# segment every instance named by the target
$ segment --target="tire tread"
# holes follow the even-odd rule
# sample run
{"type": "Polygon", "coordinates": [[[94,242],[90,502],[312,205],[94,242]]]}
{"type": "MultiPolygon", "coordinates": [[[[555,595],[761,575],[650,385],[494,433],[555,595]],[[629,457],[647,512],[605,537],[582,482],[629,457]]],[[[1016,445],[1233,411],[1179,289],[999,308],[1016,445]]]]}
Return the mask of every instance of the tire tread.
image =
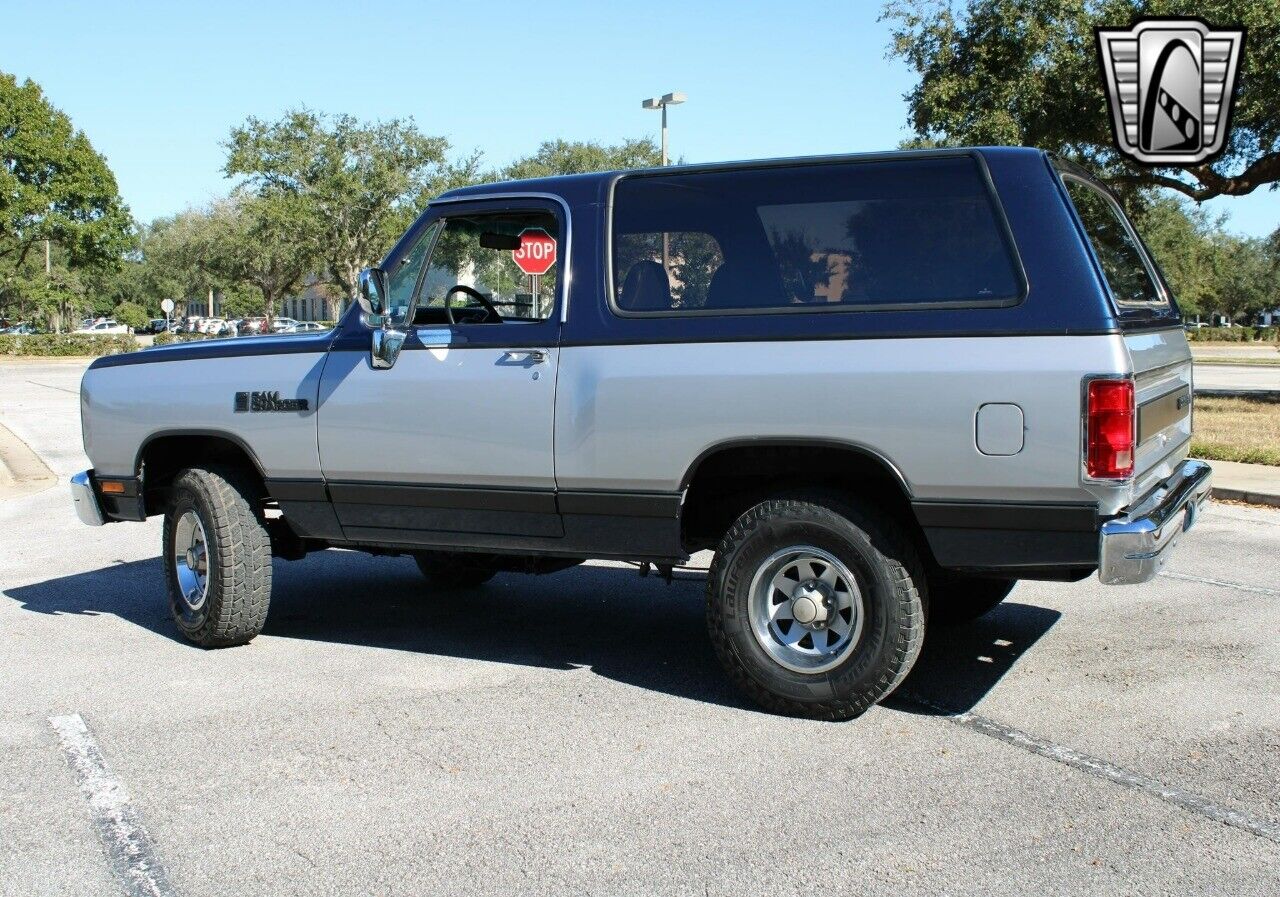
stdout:
{"type": "Polygon", "coordinates": [[[707,623],[715,651],[735,685],[765,709],[786,715],[834,721],[857,717],[895,690],[913,667],[923,644],[925,632],[925,614],[920,589],[925,580],[923,563],[911,542],[893,522],[872,515],[837,495],[821,492],[809,492],[763,500],[739,517],[720,541],[708,574],[707,601],[707,623]],[[776,695],[749,673],[726,631],[717,592],[727,564],[750,535],[773,518],[801,513],[842,518],[864,532],[889,566],[902,613],[895,642],[894,655],[874,683],[846,697],[815,702],[799,701],[776,695]]]}

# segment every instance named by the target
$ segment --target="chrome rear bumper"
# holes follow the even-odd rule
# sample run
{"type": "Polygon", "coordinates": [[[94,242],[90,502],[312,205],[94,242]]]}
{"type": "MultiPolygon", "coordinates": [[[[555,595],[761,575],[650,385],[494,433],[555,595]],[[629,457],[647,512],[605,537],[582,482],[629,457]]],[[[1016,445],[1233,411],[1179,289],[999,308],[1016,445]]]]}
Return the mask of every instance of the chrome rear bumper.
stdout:
{"type": "Polygon", "coordinates": [[[82,523],[93,526],[103,526],[106,520],[93,488],[91,477],[91,471],[84,471],[73,475],[69,483],[76,512],[82,523]]]}
{"type": "Polygon", "coordinates": [[[1133,584],[1149,581],[1160,571],[1181,534],[1191,528],[1210,492],[1212,469],[1202,461],[1188,460],[1146,499],[1123,516],[1107,521],[1101,527],[1099,579],[1105,584],[1133,584]]]}

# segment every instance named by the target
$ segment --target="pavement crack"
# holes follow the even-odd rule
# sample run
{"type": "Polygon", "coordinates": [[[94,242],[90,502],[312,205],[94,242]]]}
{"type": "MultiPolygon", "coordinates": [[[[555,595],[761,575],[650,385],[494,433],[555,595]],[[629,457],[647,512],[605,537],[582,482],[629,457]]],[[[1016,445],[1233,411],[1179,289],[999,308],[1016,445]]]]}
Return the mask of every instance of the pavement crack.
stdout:
{"type": "Polygon", "coordinates": [[[1280,845],[1280,824],[1257,818],[1204,797],[1139,773],[1125,769],[1107,761],[1075,750],[972,712],[954,710],[918,694],[904,693],[901,698],[924,708],[942,714],[942,718],[970,730],[1078,770],[1092,776],[1139,791],[1165,802],[1280,845]]]}
{"type": "Polygon", "coordinates": [[[1160,575],[1169,578],[1200,583],[1252,593],[1280,597],[1280,590],[1205,577],[1166,571],[1161,571],[1160,575]]]}
{"type": "Polygon", "coordinates": [[[27,383],[45,388],[61,391],[73,395],[79,396],[79,391],[55,385],[38,382],[39,381],[26,380],[27,383]]]}

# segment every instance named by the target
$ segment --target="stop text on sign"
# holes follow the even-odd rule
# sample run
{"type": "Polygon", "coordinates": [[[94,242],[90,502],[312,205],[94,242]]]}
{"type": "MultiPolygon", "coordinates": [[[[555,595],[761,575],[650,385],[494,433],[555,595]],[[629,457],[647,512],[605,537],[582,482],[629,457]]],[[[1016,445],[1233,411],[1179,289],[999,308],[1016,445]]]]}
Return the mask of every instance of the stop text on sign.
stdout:
{"type": "Polygon", "coordinates": [[[520,235],[521,246],[511,252],[513,259],[522,272],[533,275],[544,275],[556,261],[556,241],[542,228],[527,228],[520,235]]]}

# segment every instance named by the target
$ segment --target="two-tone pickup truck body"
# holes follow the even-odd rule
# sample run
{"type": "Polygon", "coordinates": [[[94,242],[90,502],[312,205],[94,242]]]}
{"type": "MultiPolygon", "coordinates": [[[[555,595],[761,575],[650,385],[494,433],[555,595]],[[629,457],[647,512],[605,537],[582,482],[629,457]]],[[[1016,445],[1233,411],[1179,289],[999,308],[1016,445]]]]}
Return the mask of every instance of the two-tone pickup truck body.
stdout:
{"type": "Polygon", "coordinates": [[[927,606],[934,619],[976,614],[995,605],[1019,578],[1079,579],[1097,570],[1107,583],[1150,579],[1208,492],[1209,468],[1188,460],[1192,365],[1175,304],[1156,266],[1110,196],[1083,172],[1032,150],[986,149],[683,167],[469,187],[437,199],[362,285],[362,299],[331,332],[184,344],[98,360],[82,387],[85,447],[94,465],[74,486],[83,518],[135,520],[163,512],[175,614],[190,637],[208,644],[244,641],[253,634],[216,623],[209,528],[216,513],[249,513],[279,555],[338,545],[415,553],[427,574],[452,583],[479,582],[498,569],[549,570],[592,557],[677,565],[699,549],[716,547],[708,614],[717,646],[736,680],[770,707],[829,716],[852,716],[894,687],[915,659],[927,606]],[[512,267],[529,233],[554,240],[555,265],[538,277],[512,267]],[[212,510],[211,496],[228,483],[244,507],[212,510]]]}

